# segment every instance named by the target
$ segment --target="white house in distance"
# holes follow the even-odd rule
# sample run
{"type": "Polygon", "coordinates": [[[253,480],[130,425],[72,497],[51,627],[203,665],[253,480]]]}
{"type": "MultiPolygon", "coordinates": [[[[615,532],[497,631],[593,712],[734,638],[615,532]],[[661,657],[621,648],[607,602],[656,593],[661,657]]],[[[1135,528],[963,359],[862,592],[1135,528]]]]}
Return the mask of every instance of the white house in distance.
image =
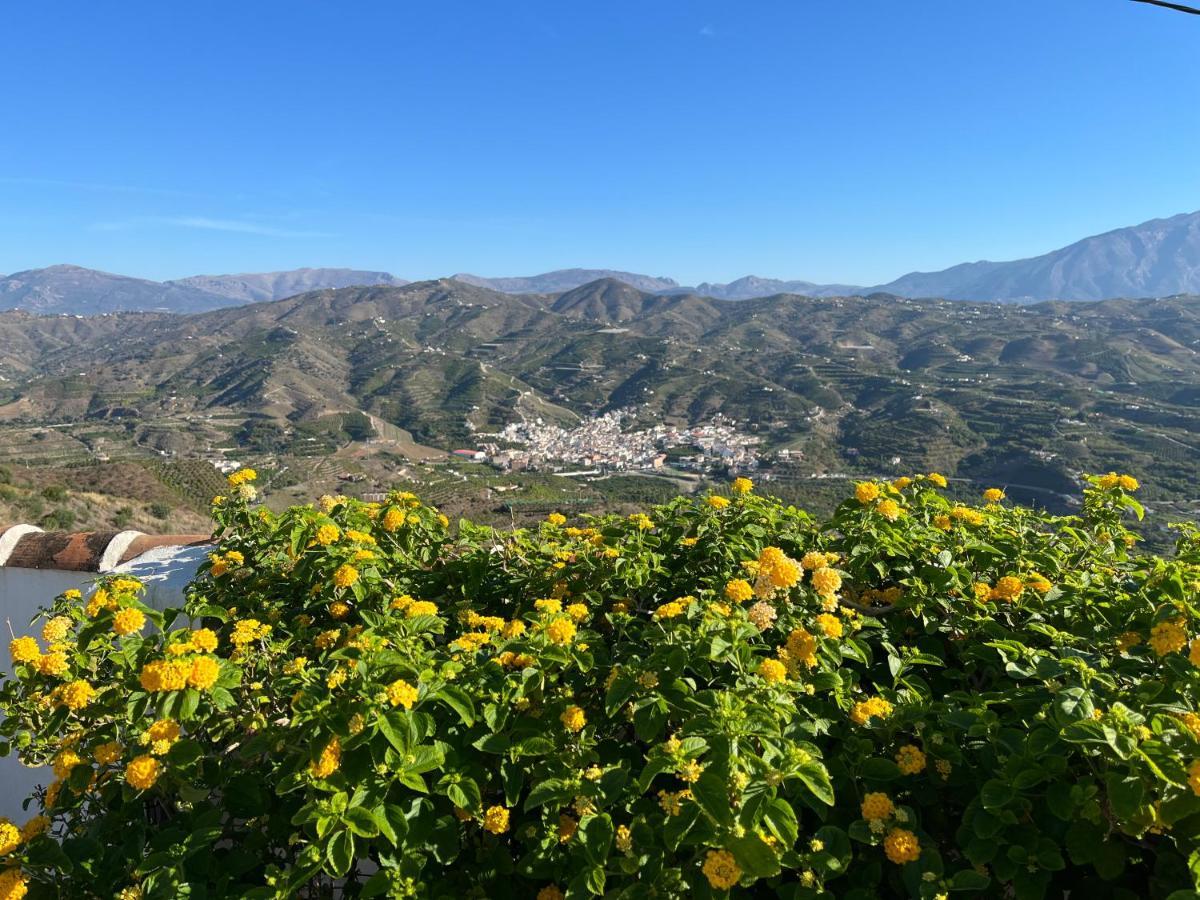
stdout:
{"type": "MultiPolygon", "coordinates": [[[[40,632],[40,625],[31,628],[31,620],[61,592],[77,587],[86,595],[98,575],[120,572],[136,576],[146,584],[145,603],[156,609],[182,605],[184,592],[208,551],[209,535],[174,535],[152,536],[135,531],[113,532],[49,533],[30,525],[0,525],[0,618],[4,633],[0,674],[10,667],[6,646],[13,636],[40,632]]],[[[25,768],[14,754],[0,759],[0,814],[19,824],[31,815],[22,805],[37,785],[46,785],[54,778],[49,768],[25,768]]]]}

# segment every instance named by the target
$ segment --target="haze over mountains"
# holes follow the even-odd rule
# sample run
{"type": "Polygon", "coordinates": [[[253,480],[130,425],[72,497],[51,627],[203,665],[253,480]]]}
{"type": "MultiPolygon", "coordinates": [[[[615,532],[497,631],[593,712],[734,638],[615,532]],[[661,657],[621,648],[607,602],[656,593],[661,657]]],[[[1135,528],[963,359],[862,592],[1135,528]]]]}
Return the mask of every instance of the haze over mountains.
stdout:
{"type": "MultiPolygon", "coordinates": [[[[815,297],[891,294],[904,297],[936,297],[959,300],[1019,302],[1158,297],[1200,292],[1200,211],[1151,221],[1093,236],[1042,256],[1007,262],[982,261],[962,264],[937,272],[912,272],[886,284],[871,287],[747,276],[728,283],[703,283],[689,288],[670,278],[606,269],[563,269],[532,276],[488,278],[461,272],[452,278],[458,282],[511,294],[560,294],[602,279],[614,280],[649,294],[692,294],[724,300],[743,300],[789,293],[815,297]]],[[[229,275],[200,275],[160,283],[63,264],[0,276],[0,309],[21,308],[35,313],[89,315],[122,311],[161,311],[195,313],[248,303],[267,302],[316,290],[361,286],[402,286],[409,281],[386,272],[335,268],[304,268],[291,271],[229,275]]]]}

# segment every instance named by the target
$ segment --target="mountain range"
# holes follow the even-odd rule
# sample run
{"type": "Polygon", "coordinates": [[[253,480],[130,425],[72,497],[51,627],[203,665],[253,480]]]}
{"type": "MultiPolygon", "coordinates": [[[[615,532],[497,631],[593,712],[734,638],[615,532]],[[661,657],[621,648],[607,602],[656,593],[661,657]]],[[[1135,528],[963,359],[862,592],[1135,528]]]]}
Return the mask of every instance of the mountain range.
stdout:
{"type": "Polygon", "coordinates": [[[1200,296],[1076,303],[1001,304],[875,296],[815,298],[787,294],[732,302],[686,293],[650,293],[609,277],[557,294],[511,294],[449,278],[403,285],[322,289],[280,300],[239,305],[191,315],[137,312],[88,317],[42,316],[19,310],[0,312],[0,436],[18,457],[95,450],[94,437],[109,455],[122,446],[188,458],[227,446],[306,457],[390,427],[437,448],[473,447],[477,435],[526,418],[566,424],[593,413],[629,409],[641,424],[703,422],[721,413],[774,447],[793,447],[807,473],[937,471],[1060,497],[1072,491],[1077,471],[1125,471],[1152,476],[1159,499],[1191,503],[1200,477],[1200,296]]]}
{"type": "MultiPolygon", "coordinates": [[[[1022,302],[1158,297],[1200,292],[1200,211],[1151,221],[1093,236],[1038,257],[1006,262],[983,261],[960,264],[938,272],[912,272],[884,285],[829,284],[748,276],[726,283],[703,283],[689,288],[670,278],[606,269],[563,269],[532,276],[488,278],[460,272],[453,281],[510,294],[561,294],[600,280],[613,280],[649,294],[696,295],[722,300],[743,300],[789,293],[813,297],[889,295],[981,301],[1022,302]]],[[[291,271],[229,275],[200,275],[160,283],[65,264],[0,276],[0,310],[18,308],[41,314],[91,315],[123,311],[160,311],[194,313],[249,303],[268,302],[312,291],[357,286],[401,286],[409,282],[387,272],[332,268],[304,268],[291,271]]]]}

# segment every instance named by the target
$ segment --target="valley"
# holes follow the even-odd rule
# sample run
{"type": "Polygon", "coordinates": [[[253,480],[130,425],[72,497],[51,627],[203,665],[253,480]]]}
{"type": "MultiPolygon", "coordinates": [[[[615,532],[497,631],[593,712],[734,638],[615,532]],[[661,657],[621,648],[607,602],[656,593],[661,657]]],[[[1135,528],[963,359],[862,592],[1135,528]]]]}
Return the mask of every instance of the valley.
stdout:
{"type": "Polygon", "coordinates": [[[37,470],[84,471],[133,466],[148,483],[164,484],[178,507],[200,514],[207,499],[206,479],[167,474],[208,462],[253,464],[267,474],[268,499],[282,504],[328,492],[373,493],[395,482],[434,486],[452,506],[504,519],[563,503],[620,504],[681,482],[601,466],[603,483],[539,473],[507,472],[452,458],[454,449],[477,450],[523,421],[572,430],[600,415],[620,413],[626,431],[707,425],[717,417],[754,444],[754,459],[689,472],[668,454],[665,472],[718,482],[743,470],[783,499],[822,509],[839,478],[941,470],[967,495],[986,485],[1007,485],[1012,497],[1060,511],[1070,509],[1079,471],[1129,471],[1143,480],[1152,518],[1149,539],[1163,543],[1162,523],[1200,509],[1200,297],[1020,305],[908,299],[891,295],[817,298],[786,294],[734,302],[681,293],[649,293],[608,277],[558,294],[511,294],[453,279],[397,285],[330,289],[190,315],[128,312],[81,318],[0,312],[0,463],[40,484],[37,470]],[[521,497],[494,489],[515,481],[521,497]]]}

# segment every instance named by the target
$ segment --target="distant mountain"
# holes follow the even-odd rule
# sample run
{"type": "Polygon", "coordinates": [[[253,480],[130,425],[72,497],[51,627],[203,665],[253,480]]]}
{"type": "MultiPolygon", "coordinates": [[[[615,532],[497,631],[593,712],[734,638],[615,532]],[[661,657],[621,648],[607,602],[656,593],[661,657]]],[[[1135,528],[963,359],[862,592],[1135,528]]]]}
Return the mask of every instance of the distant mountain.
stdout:
{"type": "Polygon", "coordinates": [[[197,289],[241,303],[272,301],[319,289],[337,289],[353,286],[374,286],[378,285],[401,286],[409,282],[387,272],[334,268],[302,268],[290,271],[225,275],[201,275],[165,282],[165,284],[197,289]]]}
{"type": "Polygon", "coordinates": [[[680,285],[673,279],[612,270],[584,269],[574,268],[548,272],[538,275],[519,277],[486,278],[466,273],[460,273],[453,276],[455,280],[480,287],[485,287],[507,293],[561,293],[603,279],[615,279],[640,290],[652,293],[679,289],[680,285]]]}
{"type": "MultiPolygon", "coordinates": [[[[730,282],[684,286],[670,278],[612,270],[573,268],[520,277],[486,278],[462,272],[446,281],[509,294],[565,295],[586,288],[581,295],[558,299],[565,313],[578,304],[588,303],[589,316],[624,323],[641,302],[620,291],[619,283],[646,294],[741,301],[787,294],[819,298],[883,294],[912,298],[933,297],[957,300],[1019,302],[1161,297],[1200,293],[1200,211],[1095,235],[1045,255],[1016,261],[964,263],[938,272],[913,272],[887,284],[871,287],[745,276],[730,282]]],[[[252,303],[273,301],[317,290],[353,287],[398,287],[409,283],[387,272],[332,268],[306,268],[283,272],[197,276],[159,283],[64,264],[0,277],[0,310],[18,308],[41,314],[89,315],[125,311],[159,311],[193,313],[252,303]]]]}
{"type": "Polygon", "coordinates": [[[187,285],[166,284],[69,265],[56,265],[45,268],[21,271],[0,279],[0,309],[22,309],[41,314],[63,313],[81,315],[92,315],[122,311],[143,311],[160,310],[178,313],[191,313],[211,310],[234,304],[234,300],[187,285]]]}
{"type": "Polygon", "coordinates": [[[771,296],[779,294],[795,294],[815,297],[838,296],[850,296],[863,293],[864,288],[858,286],[838,284],[818,284],[806,281],[769,279],[750,275],[725,284],[717,283],[702,283],[693,288],[684,289],[700,295],[725,300],[740,300],[771,296]]]}
{"type": "Polygon", "coordinates": [[[961,264],[937,273],[914,272],[874,289],[910,297],[941,297],[964,300],[1096,300],[1121,297],[1160,297],[1200,292],[1200,211],[1152,221],[1090,237],[1042,256],[1009,262],[978,262],[961,264]]]}

